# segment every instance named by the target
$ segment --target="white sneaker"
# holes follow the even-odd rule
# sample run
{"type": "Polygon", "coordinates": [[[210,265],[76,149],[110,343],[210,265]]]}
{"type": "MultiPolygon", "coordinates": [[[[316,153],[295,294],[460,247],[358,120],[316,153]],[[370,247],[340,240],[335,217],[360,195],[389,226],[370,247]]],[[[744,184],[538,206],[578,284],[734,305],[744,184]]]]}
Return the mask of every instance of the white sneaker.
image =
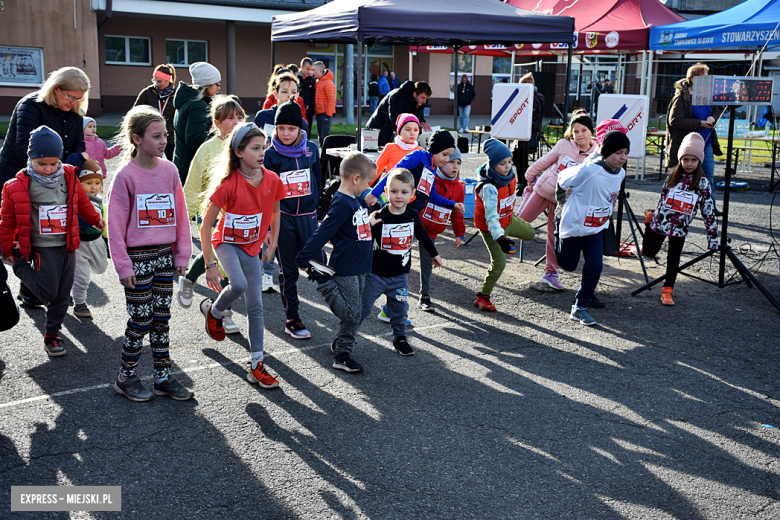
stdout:
{"type": "Polygon", "coordinates": [[[226,334],[236,334],[240,333],[239,326],[233,322],[232,318],[233,312],[231,311],[225,311],[223,314],[223,327],[226,334]]]}
{"type": "Polygon", "coordinates": [[[188,308],[192,305],[194,283],[185,277],[183,275],[179,280],[178,290],[177,295],[177,300],[180,306],[184,308],[188,308]]]}
{"type": "Polygon", "coordinates": [[[262,279],[262,292],[271,293],[279,291],[279,286],[275,285],[273,280],[273,276],[268,274],[263,274],[262,279]]]}

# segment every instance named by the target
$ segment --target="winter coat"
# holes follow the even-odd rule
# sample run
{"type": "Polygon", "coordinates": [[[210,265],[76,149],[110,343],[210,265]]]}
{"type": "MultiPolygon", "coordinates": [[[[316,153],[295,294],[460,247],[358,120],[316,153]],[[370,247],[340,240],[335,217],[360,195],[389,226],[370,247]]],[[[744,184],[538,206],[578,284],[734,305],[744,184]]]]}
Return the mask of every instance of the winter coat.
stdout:
{"type": "Polygon", "coordinates": [[[476,95],[473,84],[467,81],[467,84],[458,83],[457,90],[457,100],[458,106],[464,107],[470,105],[473,101],[476,95]]]}
{"type": "Polygon", "coordinates": [[[372,114],[367,123],[367,129],[384,129],[389,132],[391,136],[396,130],[396,121],[399,115],[403,113],[410,113],[415,115],[420,122],[425,122],[424,115],[424,106],[417,106],[413,96],[415,86],[414,82],[406,80],[399,88],[392,91],[380,101],[376,111],[372,114]]]}
{"type": "Polygon", "coordinates": [[[542,128],[542,116],[544,107],[545,99],[544,95],[535,90],[534,95],[533,109],[532,116],[532,132],[541,132],[542,128]]]}
{"type": "Polygon", "coordinates": [[[331,117],[336,113],[336,88],[334,82],[334,75],[332,71],[326,69],[324,75],[317,81],[315,97],[315,114],[325,114],[331,117]]]}
{"type": "MultiPolygon", "coordinates": [[[[3,187],[3,200],[0,209],[0,248],[3,256],[12,256],[13,241],[18,240],[22,257],[29,262],[31,251],[31,204],[29,184],[30,178],[23,169],[16,174],[15,178],[7,182],[3,187]]],[[[68,200],[67,251],[75,251],[80,246],[79,215],[90,225],[95,225],[99,224],[101,216],[96,212],[87,194],[77,179],[78,170],[73,165],[64,165],[64,175],[68,189],[68,200]]]]}
{"type": "Polygon", "coordinates": [[[368,83],[368,94],[369,98],[374,97],[379,97],[382,95],[379,88],[379,81],[373,75],[368,83]]]}
{"type": "Polygon", "coordinates": [[[378,79],[378,86],[380,95],[384,96],[390,93],[391,89],[388,80],[388,78],[383,75],[378,79]]]}
{"type": "Polygon", "coordinates": [[[84,136],[85,142],[86,152],[90,159],[97,161],[100,166],[104,180],[106,178],[107,170],[106,171],[105,159],[112,159],[121,153],[121,148],[118,144],[109,149],[103,140],[96,136],[84,136]]]}
{"type": "Polygon", "coordinates": [[[316,89],[316,80],[313,76],[303,77],[299,73],[299,94],[303,101],[306,111],[313,109],[315,103],[316,89]]]}
{"type": "Polygon", "coordinates": [[[27,152],[30,134],[33,130],[42,125],[46,125],[61,137],[63,141],[63,152],[61,159],[63,163],[72,165],[79,169],[83,166],[85,160],[81,155],[85,150],[83,131],[83,116],[71,111],[65,112],[42,101],[36,101],[39,92],[35,91],[22,98],[16,105],[12,114],[7,134],[0,152],[0,186],[13,177],[17,172],[26,167],[28,161],[27,152]]]}
{"type": "MultiPolygon", "coordinates": [[[[462,183],[457,177],[451,180],[445,180],[440,175],[437,179],[435,188],[437,194],[456,203],[463,203],[465,199],[465,191],[462,183]]],[[[433,203],[428,202],[425,209],[420,213],[421,221],[430,238],[434,239],[447,228],[447,224],[435,222],[427,218],[428,206],[433,206],[433,203]]],[[[455,210],[451,210],[450,219],[454,235],[462,238],[465,234],[465,227],[463,214],[455,210]]]]}
{"type": "Polygon", "coordinates": [[[154,85],[150,85],[140,92],[133,106],[146,105],[160,110],[166,122],[166,130],[168,133],[168,141],[173,143],[174,137],[174,121],[175,111],[174,102],[176,90],[165,100],[159,100],[158,91],[154,85]]]}
{"type": "MultiPolygon", "coordinates": [[[[670,188],[664,185],[657,207],[649,224],[650,229],[662,235],[676,237],[687,237],[690,224],[695,217],[698,209],[701,208],[702,215],[705,225],[709,249],[713,250],[718,248],[718,237],[717,226],[714,213],[714,202],[712,198],[711,188],[707,179],[702,175],[697,188],[692,188],[693,174],[683,174],[679,182],[672,188],[689,196],[694,193],[697,198],[690,213],[676,211],[667,207],[668,198],[670,194],[670,188]]],[[[674,201],[668,201],[674,205],[674,201]]]]}
{"type": "Polygon", "coordinates": [[[299,170],[310,169],[310,196],[292,197],[286,197],[280,201],[280,212],[290,215],[296,216],[316,214],[320,195],[321,169],[319,157],[319,149],[316,143],[312,141],[307,141],[310,155],[293,158],[283,156],[272,145],[266,152],[263,165],[268,169],[273,171],[282,178],[284,173],[299,170]]]}
{"type": "MultiPolygon", "coordinates": [[[[271,108],[277,105],[277,101],[274,96],[272,92],[267,95],[265,100],[263,106],[262,110],[266,110],[271,108]]],[[[302,113],[304,121],[308,123],[308,120],[306,116],[306,112],[305,105],[303,100],[300,96],[296,96],[295,101],[301,108],[302,113]]]]}
{"type": "Polygon", "coordinates": [[[546,200],[556,203],[556,188],[558,173],[570,165],[564,159],[568,157],[579,164],[583,163],[590,155],[598,150],[598,143],[595,138],[591,138],[591,148],[585,153],[581,153],[577,144],[572,140],[560,139],[550,151],[531,165],[525,173],[525,177],[529,184],[533,186],[533,191],[546,200]]]}
{"type": "Polygon", "coordinates": [[[192,159],[200,146],[208,139],[212,124],[209,107],[212,98],[206,96],[197,100],[198,89],[182,81],[176,91],[174,102],[176,112],[174,117],[175,145],[173,162],[177,168],[183,185],[186,178],[192,159]]]}
{"type": "MultiPolygon", "coordinates": [[[[678,164],[678,150],[685,136],[690,133],[698,131],[701,126],[701,120],[692,116],[692,101],[689,89],[690,83],[684,78],[675,83],[675,94],[667,109],[667,128],[668,132],[666,166],[671,168],[678,164]]],[[[723,156],[714,127],[711,131],[712,150],[715,156],[723,156]]],[[[717,114],[713,111],[713,118],[718,119],[717,114]]]]}

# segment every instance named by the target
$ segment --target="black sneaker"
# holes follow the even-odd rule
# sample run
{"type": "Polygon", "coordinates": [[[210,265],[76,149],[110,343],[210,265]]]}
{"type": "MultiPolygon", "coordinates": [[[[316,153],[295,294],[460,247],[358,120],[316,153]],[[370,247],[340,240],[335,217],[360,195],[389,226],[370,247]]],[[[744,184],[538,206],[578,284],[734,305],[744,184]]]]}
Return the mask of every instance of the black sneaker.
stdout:
{"type": "Polygon", "coordinates": [[[589,302],[585,304],[585,307],[590,308],[594,308],[598,309],[605,308],[605,303],[597,298],[594,293],[594,295],[589,302]]]}
{"type": "Polygon", "coordinates": [[[430,297],[420,297],[418,304],[418,308],[425,312],[435,312],[436,310],[431,301],[430,297]]]}
{"type": "Polygon", "coordinates": [[[393,340],[393,345],[396,351],[401,355],[405,356],[409,356],[414,355],[414,351],[408,342],[405,336],[399,336],[398,338],[393,340]]]}
{"type": "Polygon", "coordinates": [[[328,266],[320,263],[310,259],[309,263],[310,279],[316,280],[319,283],[323,283],[327,281],[336,274],[335,270],[328,266]]]}
{"type": "Polygon", "coordinates": [[[333,365],[333,368],[346,371],[346,372],[353,373],[359,372],[364,368],[360,364],[353,359],[349,353],[341,353],[336,355],[333,365]]]}
{"type": "Polygon", "coordinates": [[[129,400],[137,402],[143,402],[151,400],[154,396],[141,382],[140,378],[138,376],[128,377],[125,381],[121,381],[118,376],[114,384],[114,390],[118,393],[128,398],[129,400]]]}
{"type": "Polygon", "coordinates": [[[58,357],[66,355],[66,350],[63,345],[63,339],[55,335],[44,335],[44,347],[47,353],[51,357],[58,357]]]}
{"type": "Polygon", "coordinates": [[[169,376],[166,380],[159,382],[155,381],[152,392],[157,396],[168,396],[175,400],[179,400],[182,401],[187,400],[193,397],[194,393],[185,387],[177,380],[173,376],[169,376]]]}

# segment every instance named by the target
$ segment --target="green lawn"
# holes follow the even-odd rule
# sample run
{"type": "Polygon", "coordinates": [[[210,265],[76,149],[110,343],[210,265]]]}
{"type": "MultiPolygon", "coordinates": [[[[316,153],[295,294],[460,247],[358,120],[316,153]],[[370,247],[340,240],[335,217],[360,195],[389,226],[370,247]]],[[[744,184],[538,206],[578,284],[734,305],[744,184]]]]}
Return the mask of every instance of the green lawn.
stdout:
{"type": "MultiPolygon", "coordinates": [[[[111,126],[100,126],[97,131],[99,138],[100,136],[103,140],[112,138],[119,133],[119,127],[111,126]]],[[[9,126],[10,122],[0,122],[0,138],[5,138],[8,131],[9,126]]]]}

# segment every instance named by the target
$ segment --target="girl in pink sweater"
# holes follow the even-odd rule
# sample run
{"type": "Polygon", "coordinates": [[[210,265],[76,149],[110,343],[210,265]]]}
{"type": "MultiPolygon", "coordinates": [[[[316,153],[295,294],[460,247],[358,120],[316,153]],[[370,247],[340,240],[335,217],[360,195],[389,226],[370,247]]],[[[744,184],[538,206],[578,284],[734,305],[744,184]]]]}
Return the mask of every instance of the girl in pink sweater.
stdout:
{"type": "Polygon", "coordinates": [[[121,357],[122,363],[113,389],[133,401],[149,401],[155,395],[166,395],[177,400],[187,400],[194,395],[170,374],[169,341],[169,326],[174,270],[183,277],[192,252],[188,214],[178,171],[174,165],[163,158],[167,142],[165,121],[157,109],[142,104],[131,109],[123,119],[121,137],[125,152],[124,163],[116,173],[109,195],[108,214],[111,257],[125,291],[129,318],[124,338],[121,357]],[[142,384],[137,372],[144,335],[149,332],[155,378],[152,392],[142,384]]]}
{"type": "Polygon", "coordinates": [[[103,140],[96,135],[96,123],[94,119],[89,117],[83,117],[84,131],[84,137],[86,150],[82,154],[85,159],[93,159],[99,164],[104,180],[106,177],[106,169],[105,160],[114,158],[122,152],[121,146],[117,144],[109,149],[103,140]]]}
{"type": "Polygon", "coordinates": [[[591,119],[582,109],[574,112],[563,139],[558,141],[551,151],[533,163],[525,173],[525,177],[529,184],[524,190],[522,202],[516,213],[518,217],[527,222],[533,222],[543,211],[547,209],[547,237],[545,274],[541,277],[541,281],[556,290],[564,290],[563,284],[559,281],[557,273],[559,268],[556,258],[554,242],[556,199],[556,185],[559,172],[566,168],[582,163],[592,153],[598,150],[597,140],[593,138],[593,124],[591,119]]]}

